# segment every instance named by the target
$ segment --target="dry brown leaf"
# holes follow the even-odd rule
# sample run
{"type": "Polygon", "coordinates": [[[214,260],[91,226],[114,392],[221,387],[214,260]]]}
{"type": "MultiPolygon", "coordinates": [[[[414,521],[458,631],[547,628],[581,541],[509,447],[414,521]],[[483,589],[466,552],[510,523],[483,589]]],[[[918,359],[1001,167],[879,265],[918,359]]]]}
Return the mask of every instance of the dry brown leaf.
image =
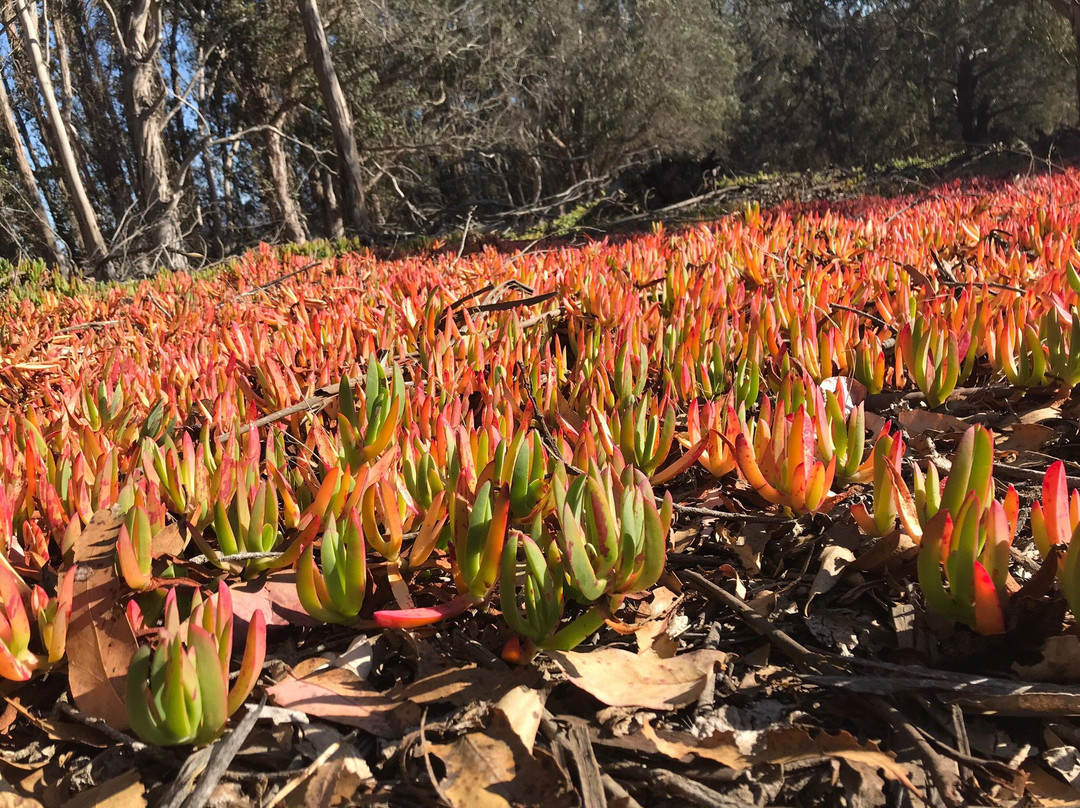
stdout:
{"type": "Polygon", "coordinates": [[[23,795],[14,790],[6,781],[0,779],[0,808],[45,808],[40,801],[23,795]]]}
{"type": "Polygon", "coordinates": [[[660,753],[677,760],[681,761],[689,756],[693,756],[709,760],[731,769],[740,770],[748,768],[751,764],[739,750],[733,732],[715,732],[707,738],[699,739],[685,733],[665,733],[661,735],[645,720],[640,733],[652,742],[660,753]]]}
{"type": "Polygon", "coordinates": [[[85,746],[103,748],[107,747],[109,743],[105,736],[97,730],[83,724],[61,721],[54,721],[50,719],[37,716],[24,706],[19,699],[6,698],[8,705],[17,715],[21,715],[37,728],[46,734],[49,739],[72,743],[77,743],[85,746]]]}
{"type": "Polygon", "coordinates": [[[348,726],[358,727],[378,737],[397,739],[406,728],[419,722],[420,709],[415,705],[368,688],[356,674],[344,668],[328,667],[301,678],[290,675],[266,691],[277,705],[348,726]]]}
{"type": "Polygon", "coordinates": [[[147,804],[145,797],[145,789],[140,779],[138,770],[132,769],[116,777],[78,794],[66,803],[67,808],[144,808],[147,804]]]}
{"type": "Polygon", "coordinates": [[[374,778],[365,760],[354,753],[346,753],[344,750],[333,756],[323,765],[317,768],[314,774],[308,781],[304,790],[303,803],[304,808],[335,808],[339,806],[356,804],[356,795],[361,789],[368,790],[366,786],[374,783],[374,778]]]}
{"type": "Polygon", "coordinates": [[[446,768],[446,776],[440,783],[441,792],[454,808],[510,808],[514,806],[553,808],[573,805],[577,802],[564,774],[550,756],[540,753],[530,754],[501,714],[495,713],[490,727],[485,732],[471,732],[450,743],[432,745],[429,750],[442,761],[446,768]]]}
{"type": "Polygon", "coordinates": [[[1040,451],[1058,435],[1057,431],[1051,427],[1038,423],[1016,423],[1011,427],[1010,432],[1000,435],[996,443],[996,449],[1005,452],[1025,452],[1040,451]]]}
{"type": "Polygon", "coordinates": [[[252,591],[257,597],[266,599],[271,604],[273,612],[278,618],[274,625],[280,624],[282,620],[289,624],[300,627],[316,627],[322,625],[308,614],[300,603],[296,587],[296,575],[294,570],[276,570],[267,575],[261,588],[252,591]]]}
{"type": "Polygon", "coordinates": [[[540,672],[533,666],[507,670],[496,670],[478,667],[474,662],[462,666],[441,670],[419,679],[404,688],[402,697],[416,704],[421,705],[439,702],[447,702],[457,705],[465,705],[477,701],[497,699],[519,685],[535,687],[542,678],[540,672]]]}
{"type": "Polygon", "coordinates": [[[701,650],[666,659],[650,654],[636,654],[617,648],[601,648],[587,653],[550,651],[546,652],[562,669],[572,683],[609,706],[637,707],[661,710],[678,709],[694,702],[700,696],[715,665],[724,663],[729,657],[725,652],[710,650],[701,650]]]}
{"type": "Polygon", "coordinates": [[[917,553],[917,545],[905,534],[895,529],[893,532],[879,539],[864,553],[856,558],[850,567],[854,571],[876,571],[889,568],[893,566],[911,560],[917,553]]]}
{"type": "Polygon", "coordinates": [[[897,419],[903,429],[913,437],[927,432],[946,433],[961,433],[967,430],[969,423],[948,414],[922,410],[907,410],[899,412],[897,419]]]}
{"type": "Polygon", "coordinates": [[[519,685],[507,693],[496,703],[495,709],[503,714],[530,754],[533,752],[534,741],[542,719],[546,694],[540,691],[519,685]]]}
{"type": "Polygon", "coordinates": [[[839,545],[828,545],[823,550],[820,556],[821,566],[811,586],[808,599],[803,611],[804,615],[808,615],[812,601],[817,595],[825,594],[833,589],[842,577],[847,566],[855,560],[854,553],[846,547],[839,545]]]}
{"type": "Polygon", "coordinates": [[[1020,418],[1021,423],[1028,424],[1037,424],[1043,421],[1059,419],[1063,417],[1062,410],[1058,407],[1044,407],[1035,409],[1021,415],[1020,418]]]}
{"type": "Polygon", "coordinates": [[[1076,806],[1080,801],[1080,791],[1046,771],[1041,765],[1031,760],[1025,768],[1028,791],[1038,799],[1038,804],[1044,808],[1064,808],[1068,806],[1076,806]]]}
{"type": "Polygon", "coordinates": [[[652,600],[643,606],[641,616],[646,621],[634,635],[639,649],[639,653],[652,652],[663,658],[669,658],[675,656],[678,644],[667,632],[676,607],[681,599],[677,594],[665,587],[659,587],[652,591],[652,600]]]}
{"type": "Polygon", "coordinates": [[[1067,634],[1059,636],[1049,637],[1045,642],[1042,649],[1042,660],[1028,667],[1014,662],[1012,668],[1023,680],[1039,682],[1072,683],[1080,682],[1080,638],[1075,635],[1067,634]]]}
{"type": "Polygon", "coordinates": [[[126,678],[137,644],[123,608],[123,598],[129,591],[116,574],[114,564],[116,541],[122,519],[106,510],[96,512],[74,546],[74,563],[78,565],[74,587],[72,614],[67,640],[69,686],[77,707],[85,714],[102,719],[115,728],[124,730],[129,726],[125,704],[126,678]]]}
{"type": "Polygon", "coordinates": [[[918,790],[910,780],[907,769],[892,756],[880,750],[876,743],[869,741],[863,746],[848,732],[842,731],[834,735],[821,733],[812,738],[806,730],[796,727],[769,732],[766,751],[755,758],[755,763],[768,763],[776,765],[790,764],[803,760],[825,757],[833,757],[868,766],[880,771],[889,779],[898,781],[915,794],[919,794],[918,790]]]}
{"type": "Polygon", "coordinates": [[[151,551],[154,558],[164,555],[173,556],[180,556],[187,544],[187,535],[181,532],[179,524],[174,522],[167,525],[152,538],[151,545],[151,551]]]}

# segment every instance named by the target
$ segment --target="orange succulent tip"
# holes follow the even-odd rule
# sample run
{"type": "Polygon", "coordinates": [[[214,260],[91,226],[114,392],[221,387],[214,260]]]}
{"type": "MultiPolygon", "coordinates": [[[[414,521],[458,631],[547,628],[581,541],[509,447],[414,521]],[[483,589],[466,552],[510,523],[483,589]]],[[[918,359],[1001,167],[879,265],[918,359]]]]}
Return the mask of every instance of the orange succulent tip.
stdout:
{"type": "Polygon", "coordinates": [[[474,606],[478,605],[481,601],[470,595],[459,595],[451,601],[435,606],[401,610],[381,610],[374,613],[373,618],[378,625],[383,628],[405,629],[416,628],[434,624],[443,620],[458,616],[474,606]]]}

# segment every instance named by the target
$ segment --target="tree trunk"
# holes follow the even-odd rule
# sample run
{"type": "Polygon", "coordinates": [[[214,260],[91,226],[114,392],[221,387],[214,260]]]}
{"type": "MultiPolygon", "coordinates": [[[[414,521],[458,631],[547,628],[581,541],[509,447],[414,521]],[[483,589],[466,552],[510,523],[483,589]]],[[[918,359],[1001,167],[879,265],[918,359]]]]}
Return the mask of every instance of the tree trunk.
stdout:
{"type": "Polygon", "coordinates": [[[355,235],[369,231],[369,220],[366,208],[360,157],[348,104],[336,73],[328,40],[324,30],[316,0],[296,0],[305,29],[308,55],[315,71],[326,110],[333,132],[338,159],[342,198],[342,210],[346,225],[355,235]]]}
{"type": "Polygon", "coordinates": [[[164,104],[165,88],[158,56],[162,26],[160,0],[135,0],[124,5],[122,20],[124,38],[122,80],[124,106],[136,157],[138,194],[144,219],[142,238],[135,241],[142,255],[142,272],[153,271],[159,264],[173,270],[187,268],[183,235],[179,212],[179,191],[172,186],[170,162],[164,137],[166,121],[164,104]]]}
{"type": "Polygon", "coordinates": [[[22,28],[21,32],[27,55],[31,62],[40,88],[40,94],[46,109],[48,126],[58,152],[59,168],[69,195],[72,209],[84,244],[96,273],[105,271],[106,246],[93,208],[90,203],[78,169],[74,154],[57,102],[49,72],[42,53],[36,7],[31,8],[28,0],[14,0],[22,28]]]}
{"type": "Polygon", "coordinates": [[[71,272],[70,263],[65,253],[61,250],[57,236],[51,225],[41,197],[40,189],[29,163],[25,147],[18,130],[5,84],[0,81],[0,114],[5,132],[12,144],[12,150],[18,179],[35,223],[34,245],[48,262],[58,267],[65,276],[71,272]]]}
{"type": "Polygon", "coordinates": [[[270,180],[272,191],[270,195],[271,205],[274,209],[276,223],[279,225],[282,237],[289,242],[303,242],[308,240],[300,215],[299,209],[290,189],[287,155],[280,135],[272,129],[268,129],[263,132],[270,180]]]}
{"type": "Polygon", "coordinates": [[[1075,89],[1077,105],[1077,119],[1080,120],[1080,0],[1048,0],[1054,10],[1066,20],[1069,25],[1073,35],[1076,50],[1075,57],[1075,89]]]}

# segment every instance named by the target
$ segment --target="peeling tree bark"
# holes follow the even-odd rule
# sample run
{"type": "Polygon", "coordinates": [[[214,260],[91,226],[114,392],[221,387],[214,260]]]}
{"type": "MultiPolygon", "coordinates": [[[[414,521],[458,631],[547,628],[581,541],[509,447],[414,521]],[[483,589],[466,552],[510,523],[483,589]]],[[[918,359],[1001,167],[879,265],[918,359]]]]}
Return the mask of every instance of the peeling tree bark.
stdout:
{"type": "Polygon", "coordinates": [[[85,248],[96,275],[109,274],[104,264],[107,250],[94,209],[91,205],[81,178],[71,143],[58,106],[50,75],[41,50],[37,8],[30,5],[30,0],[14,0],[26,53],[35,73],[45,107],[48,130],[56,147],[60,172],[68,193],[73,213],[85,248]]]}
{"type": "Polygon", "coordinates": [[[138,194],[143,211],[142,238],[136,240],[137,250],[143,254],[141,270],[148,273],[161,265],[173,270],[187,268],[183,235],[179,212],[179,191],[172,185],[170,161],[164,138],[166,119],[164,102],[166,91],[159,58],[162,8],[159,0],[135,0],[124,5],[121,16],[124,41],[122,51],[122,81],[124,106],[136,157],[138,194]]]}
{"type": "Polygon", "coordinates": [[[1050,0],[1051,5],[1057,13],[1063,17],[1068,23],[1072,32],[1076,48],[1075,81],[1075,90],[1077,105],[1077,116],[1080,121],[1080,0],[1050,0]]]}
{"type": "Polygon", "coordinates": [[[64,275],[70,274],[71,266],[67,256],[62,250],[57,236],[51,225],[41,197],[40,190],[28,160],[24,142],[20,137],[5,84],[0,80],[0,117],[5,131],[11,143],[17,176],[35,222],[34,240],[46,261],[59,268],[64,275]]]}
{"type": "Polygon", "coordinates": [[[323,25],[316,0],[297,0],[306,35],[307,50],[318,80],[322,97],[333,132],[337,154],[342,197],[342,212],[346,227],[356,234],[366,233],[370,226],[365,200],[361,162],[350,111],[335,69],[329,43],[323,25]]]}

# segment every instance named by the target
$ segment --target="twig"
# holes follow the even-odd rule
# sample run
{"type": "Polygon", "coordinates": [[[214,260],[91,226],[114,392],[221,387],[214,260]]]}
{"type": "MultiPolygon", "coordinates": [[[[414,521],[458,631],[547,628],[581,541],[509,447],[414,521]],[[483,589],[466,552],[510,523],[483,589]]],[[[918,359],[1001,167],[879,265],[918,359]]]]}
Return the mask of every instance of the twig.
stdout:
{"type": "Polygon", "coordinates": [[[91,321],[65,327],[56,331],[54,336],[76,332],[81,330],[102,328],[120,323],[119,319],[91,321]]]}
{"type": "Polygon", "coordinates": [[[739,597],[727,591],[695,571],[684,570],[677,574],[684,578],[691,587],[710,598],[729,607],[754,631],[767,639],[799,668],[805,671],[832,670],[836,667],[824,656],[811,651],[792,638],[772,622],[758,613],[739,597]]]}
{"type": "Polygon", "coordinates": [[[242,552],[229,555],[223,555],[212,559],[205,555],[199,555],[187,560],[189,564],[223,563],[278,558],[282,556],[283,552],[266,551],[268,552],[242,552]]]}
{"type": "Polygon", "coordinates": [[[160,760],[169,762],[175,765],[176,761],[175,756],[158,747],[145,744],[121,731],[115,729],[101,719],[85,714],[66,701],[60,701],[56,703],[56,710],[66,718],[93,729],[115,742],[131,749],[136,752],[146,752],[160,760]]]}
{"type": "MultiPolygon", "coordinates": [[[[1042,483],[1045,477],[1045,470],[1030,469],[999,463],[995,463],[993,467],[993,473],[995,477],[1000,477],[1006,480],[1029,481],[1042,483]]],[[[1080,488],[1080,477],[1066,475],[1065,480],[1068,488],[1080,488]]]]}
{"type": "Polygon", "coordinates": [[[705,507],[687,505],[675,503],[674,508],[675,512],[689,516],[699,516],[746,522],[770,524],[793,524],[798,520],[794,518],[785,516],[760,513],[738,513],[718,510],[705,507]]]}
{"type": "Polygon", "coordinates": [[[521,321],[520,326],[523,329],[536,325],[553,316],[560,316],[563,312],[563,310],[560,306],[523,321],[521,321]]]}
{"type": "Polygon", "coordinates": [[[605,789],[614,801],[622,805],[626,808],[643,808],[617,780],[605,772],[602,776],[602,781],[605,789]]]}
{"type": "Polygon", "coordinates": [[[306,271],[322,264],[324,260],[319,260],[305,265],[286,274],[280,276],[258,287],[244,292],[238,293],[228,300],[219,302],[215,307],[215,311],[228,303],[248,297],[253,296],[270,289],[306,271]]]}
{"type": "Polygon", "coordinates": [[[865,318],[879,326],[885,328],[890,328],[889,324],[881,318],[868,312],[844,305],[834,303],[830,303],[830,308],[849,312],[865,318]]]}
{"type": "Polygon", "coordinates": [[[468,234],[475,208],[470,208],[467,217],[463,231],[461,240],[457,256],[456,261],[460,261],[466,248],[468,234]]]}
{"type": "Polygon", "coordinates": [[[266,701],[265,693],[259,704],[249,708],[247,713],[232,732],[214,744],[208,763],[192,793],[183,802],[179,808],[203,808],[209,801],[215,788],[251,732],[266,701]]]}
{"type": "MultiPolygon", "coordinates": [[[[314,395],[302,401],[264,416],[249,424],[241,426],[233,433],[223,433],[218,438],[218,442],[225,443],[234,433],[237,437],[241,437],[253,429],[260,429],[265,426],[287,418],[295,414],[307,412],[316,412],[322,409],[330,400],[338,395],[339,385],[328,385],[318,389],[314,395]]],[[[349,379],[349,384],[355,384],[356,380],[349,379]]]]}
{"type": "Polygon", "coordinates": [[[959,775],[949,770],[945,758],[934,750],[916,727],[897,709],[881,698],[863,699],[872,710],[877,713],[899,734],[905,737],[914,746],[928,771],[929,776],[942,800],[951,808],[957,808],[964,803],[960,790],[961,783],[959,775]]]}
{"type": "Polygon", "coordinates": [[[431,761],[430,750],[426,737],[426,730],[427,706],[422,712],[419,729],[419,741],[421,745],[421,751],[423,755],[427,773],[431,783],[438,796],[443,803],[449,805],[453,804],[440,785],[438,779],[435,774],[431,761]]]}
{"type": "Polygon", "coordinates": [[[272,808],[278,804],[308,778],[341,748],[341,741],[337,740],[332,743],[308,766],[300,772],[298,776],[287,783],[276,793],[270,801],[265,804],[264,808],[272,808]]]}
{"type": "MultiPolygon", "coordinates": [[[[561,457],[562,454],[546,422],[535,398],[531,382],[526,372],[521,372],[522,384],[532,408],[533,418],[541,437],[542,441],[556,457],[561,457]]],[[[564,463],[567,469],[576,475],[586,475],[585,471],[579,468],[572,463],[564,463]]]]}

